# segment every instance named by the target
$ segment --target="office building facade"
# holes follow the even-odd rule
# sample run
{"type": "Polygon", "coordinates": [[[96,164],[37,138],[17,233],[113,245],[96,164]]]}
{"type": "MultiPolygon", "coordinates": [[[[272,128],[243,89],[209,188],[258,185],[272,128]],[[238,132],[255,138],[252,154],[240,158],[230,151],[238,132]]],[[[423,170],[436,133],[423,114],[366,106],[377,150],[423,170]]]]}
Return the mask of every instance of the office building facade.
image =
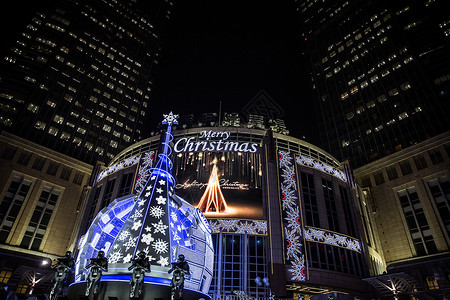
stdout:
{"type": "Polygon", "coordinates": [[[107,162],[128,145],[141,139],[141,130],[151,99],[152,83],[155,67],[158,63],[161,47],[160,38],[169,19],[173,3],[165,0],[145,1],[100,1],[52,1],[39,8],[33,17],[2,58],[2,68],[0,87],[0,124],[2,129],[85,162],[94,164],[97,160],[107,162]]]}
{"type": "Polygon", "coordinates": [[[358,167],[436,135],[449,130],[449,119],[446,112],[450,110],[449,91],[450,81],[449,72],[449,51],[450,23],[444,8],[445,1],[431,0],[411,3],[410,1],[347,1],[343,0],[330,3],[321,1],[297,1],[297,7],[302,25],[304,44],[304,54],[309,66],[314,100],[322,137],[322,147],[341,160],[349,159],[353,167],[358,167]]]}
{"type": "Polygon", "coordinates": [[[47,292],[53,273],[49,267],[52,260],[65,255],[66,251],[74,249],[82,216],[86,205],[87,189],[93,166],[8,133],[3,132],[0,136],[0,169],[2,176],[0,180],[0,282],[8,286],[10,291],[20,294],[33,294],[42,295],[47,292]]]}
{"type": "MultiPolygon", "coordinates": [[[[432,299],[445,299],[448,295],[450,288],[449,272],[450,266],[450,207],[450,174],[449,170],[450,156],[450,134],[447,132],[424,141],[399,152],[390,155],[354,170],[355,178],[373,204],[372,208],[382,249],[382,254],[386,263],[388,274],[398,274],[406,281],[414,277],[414,283],[410,284],[410,293],[420,299],[428,296],[432,299]]],[[[392,296],[392,291],[388,291],[377,283],[384,278],[372,278],[367,281],[378,288],[380,292],[386,296],[392,296]]]]}

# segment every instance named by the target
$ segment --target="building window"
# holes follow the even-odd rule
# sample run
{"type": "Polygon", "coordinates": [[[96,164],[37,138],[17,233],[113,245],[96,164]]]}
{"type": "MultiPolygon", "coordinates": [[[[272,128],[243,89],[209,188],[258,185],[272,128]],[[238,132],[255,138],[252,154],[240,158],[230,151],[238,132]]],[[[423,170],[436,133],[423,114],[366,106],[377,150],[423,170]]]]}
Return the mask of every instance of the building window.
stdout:
{"type": "Polygon", "coordinates": [[[428,182],[428,186],[435,203],[440,216],[447,233],[450,237],[450,183],[447,177],[444,177],[434,180],[428,182]]]}
{"type": "Polygon", "coordinates": [[[443,162],[443,157],[440,151],[441,150],[435,149],[431,149],[433,150],[428,151],[428,153],[432,162],[434,165],[439,163],[443,162]]]}
{"type": "Polygon", "coordinates": [[[49,223],[57,201],[61,192],[49,187],[44,187],[39,198],[37,203],[33,211],[33,214],[30,220],[20,246],[29,249],[38,251],[42,241],[49,223]]]}
{"type": "Polygon", "coordinates": [[[83,181],[84,175],[82,172],[78,171],[75,174],[73,181],[73,183],[78,184],[76,185],[81,185],[83,181]]]}
{"type": "Polygon", "coordinates": [[[22,165],[27,166],[29,162],[32,155],[32,153],[27,151],[22,151],[24,152],[21,152],[17,161],[17,163],[22,165]]]}
{"type": "Polygon", "coordinates": [[[60,178],[65,180],[68,181],[70,177],[72,170],[72,168],[68,167],[63,167],[60,175],[60,178]]]}
{"type": "Polygon", "coordinates": [[[40,171],[42,171],[44,165],[46,161],[46,159],[42,157],[38,156],[39,157],[36,157],[32,166],[33,169],[40,171]]]}
{"type": "Polygon", "coordinates": [[[304,202],[305,208],[306,224],[309,226],[320,227],[319,211],[314,183],[314,175],[301,172],[301,190],[304,202]]]}
{"type": "Polygon", "coordinates": [[[120,197],[127,195],[131,193],[131,187],[134,176],[134,173],[130,173],[123,175],[121,181],[118,194],[117,193],[117,198],[120,197]]]}
{"type": "Polygon", "coordinates": [[[353,236],[351,237],[356,237],[356,230],[354,222],[354,219],[352,215],[351,208],[351,204],[346,188],[343,186],[339,186],[340,194],[342,202],[345,220],[347,228],[348,235],[353,236]]]}
{"type": "Polygon", "coordinates": [[[395,166],[390,166],[386,168],[386,170],[389,180],[393,180],[399,177],[398,176],[397,170],[395,166]]]}
{"type": "Polygon", "coordinates": [[[421,170],[425,168],[427,168],[427,164],[425,158],[425,156],[421,154],[420,154],[413,157],[417,170],[421,170]]]}
{"type": "Polygon", "coordinates": [[[329,230],[333,231],[338,232],[340,231],[339,226],[337,214],[336,204],[334,195],[333,186],[332,182],[328,180],[324,179],[322,179],[322,186],[324,197],[329,226],[329,230]]]}
{"type": "Polygon", "coordinates": [[[400,162],[399,163],[401,170],[403,176],[410,174],[413,172],[410,164],[408,160],[404,160],[400,162]]]}
{"type": "Polygon", "coordinates": [[[4,243],[6,241],[9,234],[15,222],[24,201],[30,189],[32,182],[23,178],[16,176],[15,175],[10,184],[8,189],[5,194],[0,204],[0,243],[4,243]]]}
{"type": "Polygon", "coordinates": [[[115,178],[111,180],[110,180],[106,183],[105,190],[103,195],[103,199],[101,204],[100,209],[102,209],[107,206],[110,202],[112,198],[112,196],[114,189],[116,178],[115,178]]]}
{"type": "Polygon", "coordinates": [[[7,269],[2,269],[0,272],[0,282],[3,283],[7,283],[9,280],[13,272],[13,270],[7,269]]]}
{"type": "Polygon", "coordinates": [[[18,149],[18,147],[10,146],[9,146],[5,148],[2,154],[2,158],[9,160],[12,160],[14,156],[18,149]]]}
{"type": "Polygon", "coordinates": [[[47,174],[55,176],[59,167],[59,164],[55,162],[51,161],[48,166],[47,170],[47,174]]]}
{"type": "Polygon", "coordinates": [[[427,288],[428,290],[439,289],[439,287],[436,278],[433,276],[426,276],[425,280],[426,282],[427,288]]]}
{"type": "Polygon", "coordinates": [[[436,253],[437,249],[426,218],[422,206],[421,202],[416,191],[415,186],[407,189],[397,192],[404,215],[417,256],[421,256],[436,253]]]}
{"type": "Polygon", "coordinates": [[[384,178],[383,173],[382,171],[378,171],[373,173],[376,185],[380,185],[384,183],[385,183],[385,179],[384,178]]]}

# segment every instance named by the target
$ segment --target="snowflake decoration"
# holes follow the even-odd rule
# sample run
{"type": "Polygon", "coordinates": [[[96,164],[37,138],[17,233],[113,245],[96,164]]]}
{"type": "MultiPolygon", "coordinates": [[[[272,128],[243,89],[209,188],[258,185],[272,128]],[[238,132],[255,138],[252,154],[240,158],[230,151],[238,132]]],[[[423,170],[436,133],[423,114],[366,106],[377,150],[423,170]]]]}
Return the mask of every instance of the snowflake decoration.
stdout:
{"type": "Polygon", "coordinates": [[[159,188],[158,189],[157,187],[156,192],[160,194],[163,193],[163,189],[159,188]]]}
{"type": "Polygon", "coordinates": [[[160,256],[160,259],[156,262],[160,265],[162,266],[160,267],[164,267],[170,264],[169,263],[168,261],[169,257],[164,257],[160,256]]]}
{"type": "Polygon", "coordinates": [[[141,199],[138,201],[138,205],[139,207],[144,205],[146,201],[145,199],[141,199]]]}
{"type": "Polygon", "coordinates": [[[150,245],[150,243],[154,241],[154,239],[151,234],[152,233],[144,233],[146,234],[142,234],[141,238],[141,242],[146,244],[149,245],[150,245]]]}
{"type": "Polygon", "coordinates": [[[156,252],[158,254],[162,253],[166,253],[167,252],[169,247],[168,242],[161,239],[157,239],[159,240],[153,242],[152,245],[152,246],[156,252]]]}
{"type": "Polygon", "coordinates": [[[138,210],[136,210],[132,216],[130,218],[134,219],[133,220],[133,221],[137,221],[135,220],[143,217],[143,213],[142,213],[144,209],[143,207],[142,209],[138,210]]]}
{"type": "Polygon", "coordinates": [[[144,230],[147,232],[151,232],[152,228],[150,226],[146,226],[144,230]]]}
{"type": "Polygon", "coordinates": [[[122,245],[127,248],[125,249],[127,250],[132,247],[136,246],[137,241],[138,237],[137,235],[136,237],[128,239],[129,240],[122,245]]]}
{"type": "Polygon", "coordinates": [[[295,258],[298,259],[299,255],[301,255],[302,254],[301,249],[302,244],[300,242],[300,236],[296,234],[295,230],[290,231],[288,228],[285,228],[285,236],[288,242],[286,253],[287,259],[291,259],[295,258]]]}
{"type": "Polygon", "coordinates": [[[170,215],[170,216],[172,220],[172,221],[177,222],[178,222],[178,214],[174,211],[172,211],[170,215]]]}
{"type": "Polygon", "coordinates": [[[159,205],[165,205],[166,203],[166,198],[160,195],[159,197],[155,199],[159,205]]]}
{"type": "Polygon", "coordinates": [[[149,214],[153,217],[159,219],[165,214],[164,210],[159,206],[154,206],[150,208],[150,210],[149,214]]]}
{"type": "Polygon", "coordinates": [[[127,239],[130,235],[130,232],[126,230],[125,230],[121,232],[120,233],[117,238],[118,241],[123,241],[127,239]]]}
{"type": "Polygon", "coordinates": [[[161,179],[160,181],[159,179],[159,184],[161,185],[165,185],[166,182],[165,181],[161,179]]]}
{"type": "Polygon", "coordinates": [[[123,254],[121,253],[121,249],[118,250],[118,251],[111,253],[108,257],[108,262],[111,263],[116,263],[123,258],[123,254]]]}
{"type": "Polygon", "coordinates": [[[139,229],[142,225],[142,221],[141,220],[137,220],[139,221],[134,222],[132,227],[131,230],[135,231],[139,229]]]}
{"type": "Polygon", "coordinates": [[[234,230],[238,224],[238,220],[230,220],[222,219],[224,220],[220,220],[221,226],[224,231],[227,231],[234,230]]]}
{"type": "Polygon", "coordinates": [[[154,233],[160,233],[164,235],[168,227],[168,225],[165,225],[162,220],[161,221],[160,219],[158,223],[153,223],[152,225],[154,228],[154,233]]]}
{"type": "Polygon", "coordinates": [[[291,280],[305,281],[306,279],[304,273],[305,269],[305,265],[304,264],[303,259],[299,260],[296,260],[289,270],[288,268],[288,270],[291,274],[292,275],[291,280]]]}
{"type": "Polygon", "coordinates": [[[245,221],[245,223],[241,223],[236,232],[237,233],[252,233],[254,230],[254,226],[252,222],[249,222],[245,221]]]}
{"type": "Polygon", "coordinates": [[[129,263],[131,262],[132,256],[129,252],[123,259],[123,263],[129,263]]]}
{"type": "Polygon", "coordinates": [[[164,114],[163,113],[164,119],[162,122],[162,124],[168,124],[170,127],[173,124],[178,124],[177,118],[178,120],[179,115],[175,114],[174,115],[171,111],[168,115],[164,114]]]}

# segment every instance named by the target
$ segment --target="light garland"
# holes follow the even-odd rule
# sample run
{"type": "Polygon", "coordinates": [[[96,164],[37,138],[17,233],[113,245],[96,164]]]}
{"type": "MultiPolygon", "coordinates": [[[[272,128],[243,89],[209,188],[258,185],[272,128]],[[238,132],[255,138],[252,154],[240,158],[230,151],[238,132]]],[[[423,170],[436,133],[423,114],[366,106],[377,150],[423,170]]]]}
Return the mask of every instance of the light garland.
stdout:
{"type": "Polygon", "coordinates": [[[288,152],[283,151],[279,151],[278,159],[280,172],[281,205],[283,213],[283,221],[284,233],[286,241],[286,249],[285,254],[286,262],[291,265],[288,270],[291,275],[290,280],[301,281],[306,281],[306,264],[303,246],[303,235],[302,226],[300,220],[300,216],[299,203],[296,178],[295,167],[292,161],[293,159],[288,152]]]}
{"type": "Polygon", "coordinates": [[[305,227],[304,231],[304,235],[306,240],[312,242],[318,242],[334,246],[345,248],[360,253],[361,251],[361,247],[360,243],[357,239],[340,234],[322,229],[320,229],[309,227],[305,227]]]}
{"type": "Polygon", "coordinates": [[[348,182],[347,177],[345,173],[331,166],[321,162],[305,156],[299,155],[298,155],[296,159],[296,162],[301,165],[313,168],[327,173],[345,182],[348,182]]]}
{"type": "Polygon", "coordinates": [[[219,232],[227,233],[240,234],[263,235],[267,235],[267,222],[262,220],[263,221],[257,220],[250,220],[228,219],[210,219],[209,223],[213,233],[221,233],[219,232]]]}

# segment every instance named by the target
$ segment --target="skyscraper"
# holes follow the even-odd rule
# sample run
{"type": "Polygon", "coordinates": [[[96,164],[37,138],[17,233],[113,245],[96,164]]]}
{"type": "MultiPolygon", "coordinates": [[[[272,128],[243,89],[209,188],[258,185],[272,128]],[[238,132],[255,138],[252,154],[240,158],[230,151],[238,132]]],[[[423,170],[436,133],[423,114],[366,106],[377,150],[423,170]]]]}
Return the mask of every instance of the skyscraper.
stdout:
{"type": "Polygon", "coordinates": [[[151,101],[152,79],[161,49],[160,37],[171,14],[172,2],[163,0],[143,1],[126,1],[104,0],[84,1],[60,0],[40,8],[2,59],[0,90],[0,125],[2,129],[85,162],[108,161],[127,146],[141,138],[141,127],[151,101]]]}
{"type": "Polygon", "coordinates": [[[446,112],[450,111],[449,98],[450,77],[449,68],[449,50],[450,20],[443,6],[445,1],[429,0],[416,2],[404,1],[352,1],[342,0],[333,2],[313,1],[298,1],[297,6],[303,26],[303,36],[305,48],[305,56],[309,63],[316,111],[318,115],[323,148],[342,160],[349,159],[353,167],[359,166],[405,148],[435,135],[449,130],[449,119],[446,112]]]}

